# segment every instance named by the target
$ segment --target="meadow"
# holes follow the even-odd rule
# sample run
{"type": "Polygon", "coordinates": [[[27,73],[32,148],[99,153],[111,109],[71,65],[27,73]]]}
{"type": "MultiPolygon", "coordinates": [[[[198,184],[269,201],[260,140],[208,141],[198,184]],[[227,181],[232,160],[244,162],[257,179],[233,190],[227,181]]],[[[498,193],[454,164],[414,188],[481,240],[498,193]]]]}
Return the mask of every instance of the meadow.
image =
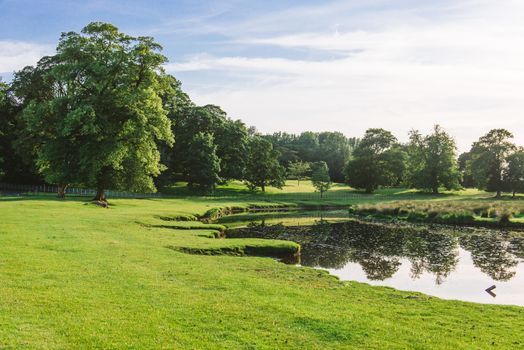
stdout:
{"type": "Polygon", "coordinates": [[[523,349],[524,308],[513,306],[496,306],[444,300],[412,292],[405,292],[353,282],[343,282],[321,270],[283,264],[272,258],[257,255],[270,255],[276,252],[294,252],[300,248],[292,242],[258,239],[220,239],[223,225],[195,220],[221,209],[273,206],[291,207],[328,205],[346,207],[350,204],[364,206],[430,205],[439,206],[478,204],[524,207],[519,199],[494,201],[491,194],[475,191],[447,193],[437,196],[415,193],[408,190],[384,190],[374,195],[363,195],[341,185],[336,187],[321,201],[308,183],[289,183],[283,190],[271,189],[265,194],[252,194],[237,184],[218,189],[214,196],[201,197],[184,193],[184,187],[172,188],[173,198],[137,199],[109,199],[110,207],[105,209],[87,203],[86,198],[72,197],[60,200],[51,195],[0,197],[0,349],[115,348],[273,349],[278,348],[314,349],[465,349],[480,348],[523,349]]]}

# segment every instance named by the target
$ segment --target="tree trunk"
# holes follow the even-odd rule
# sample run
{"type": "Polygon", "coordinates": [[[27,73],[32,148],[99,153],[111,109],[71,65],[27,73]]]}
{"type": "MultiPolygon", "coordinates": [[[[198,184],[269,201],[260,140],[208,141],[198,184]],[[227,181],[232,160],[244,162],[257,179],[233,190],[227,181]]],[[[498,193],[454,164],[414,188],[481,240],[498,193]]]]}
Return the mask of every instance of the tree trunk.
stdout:
{"type": "Polygon", "coordinates": [[[438,186],[435,187],[435,185],[432,189],[433,194],[438,194],[439,193],[438,186]]]}
{"type": "Polygon", "coordinates": [[[501,190],[497,190],[496,194],[496,198],[500,198],[501,196],[501,190]]]}
{"type": "Polygon", "coordinates": [[[372,194],[373,192],[373,188],[366,188],[365,191],[366,194],[372,194]]]}
{"type": "Polygon", "coordinates": [[[65,198],[66,191],[68,186],[68,184],[58,184],[57,196],[60,198],[65,198]]]}
{"type": "Polygon", "coordinates": [[[320,196],[322,200],[323,196],[324,191],[320,191],[320,196]]]}
{"type": "Polygon", "coordinates": [[[265,192],[265,185],[261,185],[262,192],[265,192]]]}
{"type": "Polygon", "coordinates": [[[513,191],[512,193],[512,197],[515,198],[516,194],[516,191],[513,191]]]}
{"type": "Polygon", "coordinates": [[[105,196],[105,192],[103,188],[99,188],[98,187],[97,192],[96,196],[93,199],[93,201],[107,202],[107,200],[105,196]]]}

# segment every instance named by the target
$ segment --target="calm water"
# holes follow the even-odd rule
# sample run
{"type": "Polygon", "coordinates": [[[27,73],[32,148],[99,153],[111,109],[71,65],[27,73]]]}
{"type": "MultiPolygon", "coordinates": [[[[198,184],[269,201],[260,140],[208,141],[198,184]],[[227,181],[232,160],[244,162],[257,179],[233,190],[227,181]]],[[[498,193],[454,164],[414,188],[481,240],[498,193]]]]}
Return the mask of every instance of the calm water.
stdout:
{"type": "Polygon", "coordinates": [[[285,226],[277,224],[253,223],[247,228],[235,229],[228,233],[228,237],[260,237],[286,239],[300,243],[302,248],[300,265],[326,269],[343,280],[351,280],[392,287],[403,290],[417,291],[442,298],[487,303],[524,305],[524,239],[522,234],[500,232],[493,230],[484,230],[440,228],[420,226],[405,226],[365,223],[353,221],[332,223],[318,222],[305,226],[285,226]],[[493,291],[494,297],[484,290],[493,285],[497,286],[493,291]]]}

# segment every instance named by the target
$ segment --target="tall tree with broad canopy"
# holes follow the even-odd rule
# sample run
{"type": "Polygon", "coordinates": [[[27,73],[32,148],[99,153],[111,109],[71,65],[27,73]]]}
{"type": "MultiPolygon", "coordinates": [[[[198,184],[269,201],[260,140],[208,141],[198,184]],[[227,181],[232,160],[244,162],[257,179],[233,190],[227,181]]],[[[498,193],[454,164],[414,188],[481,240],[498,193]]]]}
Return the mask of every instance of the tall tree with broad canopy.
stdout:
{"type": "Polygon", "coordinates": [[[299,187],[300,183],[300,179],[301,181],[311,170],[310,164],[306,162],[298,161],[294,161],[289,163],[288,170],[288,175],[293,178],[297,180],[297,184],[299,187]]]}
{"type": "Polygon", "coordinates": [[[501,194],[504,189],[504,180],[503,175],[507,167],[508,156],[516,150],[516,147],[512,141],[514,135],[506,129],[493,129],[485,135],[480,137],[478,141],[474,143],[470,152],[471,158],[469,162],[470,170],[476,185],[480,189],[491,191],[495,191],[497,198],[501,197],[501,194]]]}
{"type": "Polygon", "coordinates": [[[503,175],[507,190],[511,192],[514,198],[516,193],[524,193],[524,149],[520,148],[519,150],[512,154],[507,157],[507,166],[505,170],[503,175]]]}
{"type": "Polygon", "coordinates": [[[105,189],[109,188],[142,191],[155,191],[153,178],[163,170],[157,145],[158,141],[173,142],[170,123],[162,101],[162,65],[167,60],[160,52],[162,48],[149,37],[133,37],[120,32],[115,26],[107,23],[94,22],[86,26],[81,33],[72,32],[62,33],[55,56],[45,57],[34,67],[27,67],[16,75],[19,95],[24,104],[23,118],[28,132],[37,139],[36,163],[48,182],[66,184],[73,183],[97,188],[96,200],[105,201],[105,189]],[[38,87],[42,88],[42,92],[34,92],[38,87]]]}
{"type": "Polygon", "coordinates": [[[264,193],[266,186],[272,186],[278,188],[282,188],[285,183],[285,169],[278,163],[278,151],[274,150],[271,142],[257,135],[251,137],[248,145],[247,160],[246,165],[245,180],[249,189],[254,190],[259,186],[264,193]]]}
{"type": "Polygon", "coordinates": [[[322,161],[320,162],[314,163],[312,167],[313,169],[311,180],[315,188],[320,194],[321,198],[323,198],[324,193],[328,191],[331,187],[332,183],[329,173],[329,169],[326,163],[322,161]]]}
{"type": "Polygon", "coordinates": [[[439,125],[435,125],[432,133],[425,136],[421,135],[417,130],[410,131],[410,141],[407,147],[408,155],[407,175],[409,184],[415,188],[430,190],[435,194],[439,192],[439,187],[444,187],[447,189],[456,189],[460,187],[460,174],[456,157],[456,147],[454,139],[442,129],[439,125]]]}
{"type": "Polygon", "coordinates": [[[220,181],[219,173],[220,171],[220,160],[216,154],[216,148],[212,134],[199,132],[194,137],[187,150],[189,165],[188,178],[187,180],[190,187],[194,187],[203,192],[212,192],[220,181]]]}
{"type": "Polygon", "coordinates": [[[347,163],[346,170],[346,179],[348,184],[353,187],[365,190],[366,193],[372,193],[380,186],[386,186],[397,185],[402,179],[405,169],[406,155],[399,145],[397,140],[391,132],[378,128],[367,129],[365,134],[353,151],[352,159],[347,163]]]}

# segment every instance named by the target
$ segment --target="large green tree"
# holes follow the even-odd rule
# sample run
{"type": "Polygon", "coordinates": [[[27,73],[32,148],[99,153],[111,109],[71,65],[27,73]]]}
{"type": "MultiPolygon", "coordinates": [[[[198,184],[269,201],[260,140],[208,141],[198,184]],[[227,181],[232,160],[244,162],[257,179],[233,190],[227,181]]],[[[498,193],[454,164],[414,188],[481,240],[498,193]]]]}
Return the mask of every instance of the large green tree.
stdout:
{"type": "Polygon", "coordinates": [[[397,140],[392,133],[383,129],[375,128],[367,130],[365,134],[353,151],[352,159],[347,163],[346,170],[346,179],[349,185],[356,188],[363,189],[368,193],[371,193],[380,186],[387,186],[396,185],[401,181],[405,168],[406,155],[399,145],[397,140]]]}
{"type": "Polygon", "coordinates": [[[516,147],[512,141],[513,137],[512,133],[504,129],[493,129],[474,143],[470,152],[471,158],[469,162],[470,171],[477,187],[484,190],[496,192],[496,197],[500,197],[504,187],[504,182],[503,175],[506,169],[508,156],[515,151],[516,147]]]}
{"type": "Polygon", "coordinates": [[[267,186],[282,188],[285,182],[285,169],[278,163],[278,151],[274,150],[271,142],[259,136],[254,135],[250,140],[248,145],[247,160],[246,165],[245,180],[248,186],[251,190],[255,190],[259,186],[264,193],[267,186]]]}
{"type": "Polygon", "coordinates": [[[524,149],[519,149],[518,151],[513,153],[507,157],[507,166],[505,169],[503,176],[506,187],[512,193],[514,197],[516,193],[524,193],[524,149]]]}
{"type": "Polygon", "coordinates": [[[196,187],[199,191],[206,192],[210,192],[214,190],[216,186],[220,181],[219,173],[220,171],[220,161],[216,153],[217,148],[211,134],[199,132],[194,137],[187,150],[189,171],[187,180],[190,187],[196,187]]]}
{"type": "Polygon", "coordinates": [[[410,141],[407,147],[408,154],[407,179],[410,185],[416,188],[430,190],[434,193],[438,193],[440,187],[444,187],[447,189],[457,189],[460,185],[460,174],[456,157],[456,147],[454,139],[442,129],[439,125],[435,125],[432,133],[425,136],[421,135],[418,131],[414,130],[410,132],[410,141]]]}
{"type": "Polygon", "coordinates": [[[162,99],[162,65],[167,60],[160,52],[162,48],[149,37],[133,37],[120,32],[115,26],[107,23],[94,22],[86,26],[81,33],[69,32],[62,34],[55,55],[41,59],[36,67],[28,67],[15,75],[18,96],[24,103],[23,119],[28,133],[36,139],[36,163],[48,182],[57,183],[74,183],[97,188],[96,199],[104,201],[106,188],[145,191],[155,191],[153,177],[158,175],[162,169],[157,143],[162,140],[172,144],[173,137],[162,99]]]}

